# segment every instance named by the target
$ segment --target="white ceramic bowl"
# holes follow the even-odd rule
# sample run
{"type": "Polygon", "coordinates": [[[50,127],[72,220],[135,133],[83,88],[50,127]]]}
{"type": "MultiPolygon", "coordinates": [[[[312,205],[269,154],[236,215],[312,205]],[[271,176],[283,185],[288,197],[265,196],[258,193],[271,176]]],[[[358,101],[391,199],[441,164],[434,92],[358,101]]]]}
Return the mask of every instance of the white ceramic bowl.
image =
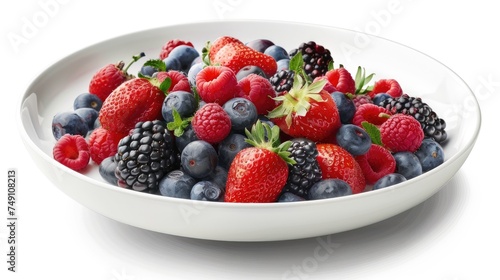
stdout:
{"type": "MultiPolygon", "coordinates": [[[[174,235],[204,239],[232,241],[268,241],[304,238],[340,232],[365,226],[391,217],[411,208],[424,201],[437,192],[459,170],[471,151],[480,129],[480,110],[477,102],[469,87],[451,70],[437,61],[415,50],[391,41],[357,32],[330,27],[283,22],[239,21],[218,21],[169,26],[135,33],[108,40],[81,50],[59,61],[44,71],[31,83],[22,97],[19,124],[25,145],[41,170],[54,184],[70,197],[92,210],[120,222],[145,229],[174,235]],[[52,149],[55,141],[51,131],[51,119],[57,112],[71,110],[74,96],[88,90],[88,83],[93,73],[105,64],[127,59],[143,50],[149,58],[157,57],[163,44],[169,39],[178,38],[191,41],[199,51],[208,40],[212,40],[223,35],[235,36],[244,42],[260,38],[271,39],[274,43],[289,49],[297,47],[301,42],[312,40],[330,49],[337,65],[342,64],[354,74],[358,65],[365,67],[367,71],[376,73],[376,78],[394,78],[398,80],[406,93],[423,98],[447,123],[448,140],[445,145],[445,162],[438,167],[418,177],[392,187],[340,198],[292,203],[242,204],[183,200],[136,192],[109,185],[101,179],[95,164],[83,173],[76,172],[56,162],[52,157],[52,149]]],[[[142,59],[131,68],[131,73],[138,72],[142,59]]]]}

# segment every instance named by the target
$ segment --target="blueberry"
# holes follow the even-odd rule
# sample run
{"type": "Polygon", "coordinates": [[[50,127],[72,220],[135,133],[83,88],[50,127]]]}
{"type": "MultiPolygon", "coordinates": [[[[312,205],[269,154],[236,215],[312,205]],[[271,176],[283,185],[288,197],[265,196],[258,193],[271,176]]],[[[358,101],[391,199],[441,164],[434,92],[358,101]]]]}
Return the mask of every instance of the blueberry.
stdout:
{"type": "Polygon", "coordinates": [[[282,70],[288,70],[289,68],[290,59],[288,58],[286,59],[282,59],[277,61],[277,70],[276,74],[277,73],[282,70]]]}
{"type": "MultiPolygon", "coordinates": [[[[169,54],[167,58],[176,59],[178,60],[180,64],[180,68],[179,70],[185,73],[188,73],[192,63],[196,58],[200,56],[199,52],[193,47],[185,45],[181,45],[176,47],[175,47],[169,54]]],[[[168,66],[167,69],[169,69],[168,66]]]]}
{"type": "Polygon", "coordinates": [[[204,65],[202,62],[198,62],[200,63],[193,64],[188,71],[187,77],[188,75],[188,80],[191,86],[195,86],[196,84],[196,77],[201,70],[203,69],[204,65]]]}
{"type": "Polygon", "coordinates": [[[252,41],[246,43],[247,46],[257,51],[264,53],[266,49],[274,44],[273,42],[267,39],[256,39],[252,41]]]}
{"type": "Polygon", "coordinates": [[[218,149],[219,161],[219,165],[220,165],[228,170],[233,160],[237,153],[243,149],[251,146],[249,143],[245,142],[245,137],[241,134],[236,133],[232,133],[226,137],[221,143],[219,143],[218,149]]]}
{"type": "Polygon", "coordinates": [[[104,180],[109,183],[116,186],[117,184],[117,177],[115,176],[115,172],[117,164],[114,160],[114,156],[110,156],[110,157],[104,159],[99,165],[99,173],[104,180]]]}
{"type": "Polygon", "coordinates": [[[159,183],[159,191],[161,195],[169,197],[182,198],[186,199],[190,199],[190,194],[192,187],[196,184],[196,180],[181,170],[173,170],[161,179],[159,183]]]}
{"type": "Polygon", "coordinates": [[[389,98],[392,98],[392,96],[386,93],[379,93],[375,95],[372,100],[374,104],[378,105],[385,100],[389,98]]]}
{"type": "Polygon", "coordinates": [[[98,119],[99,113],[95,110],[91,108],[79,108],[74,111],[77,115],[81,117],[86,123],[89,131],[93,130],[95,128],[94,125],[96,120],[98,119]]]}
{"type": "Polygon", "coordinates": [[[198,105],[195,97],[192,93],[184,91],[173,91],[168,94],[164,100],[162,107],[162,115],[166,123],[174,121],[173,116],[173,110],[175,109],[183,119],[193,116],[193,115],[197,109],[198,105]]]}
{"type": "Polygon", "coordinates": [[[338,179],[325,179],[317,182],[313,185],[309,191],[308,196],[309,200],[324,199],[338,197],[349,195],[353,194],[351,188],[345,181],[338,179]]]}
{"type": "Polygon", "coordinates": [[[216,201],[223,201],[224,197],[224,191],[220,186],[209,181],[198,181],[192,188],[190,194],[190,198],[193,200],[216,201]]]}
{"type": "Polygon", "coordinates": [[[354,156],[362,155],[367,153],[371,146],[372,142],[370,137],[366,131],[360,127],[352,124],[343,124],[339,129],[336,135],[336,139],[339,146],[343,147],[345,149],[354,156]]]}
{"type": "Polygon", "coordinates": [[[59,140],[64,134],[79,135],[86,136],[89,130],[87,123],[75,112],[64,112],[56,114],[53,118],[52,123],[52,133],[56,140],[59,140]]]}
{"type": "Polygon", "coordinates": [[[218,161],[217,153],[215,149],[212,145],[205,141],[201,140],[196,140],[186,145],[181,154],[181,164],[184,171],[191,176],[195,178],[200,179],[207,176],[214,171],[217,165],[218,161]]]}
{"type": "Polygon", "coordinates": [[[404,176],[408,180],[422,174],[422,167],[418,158],[416,155],[410,152],[398,152],[393,155],[396,162],[396,172],[404,176]]]}
{"type": "Polygon", "coordinates": [[[140,70],[140,73],[145,76],[152,77],[153,77],[153,75],[159,71],[158,69],[152,66],[148,65],[144,66],[142,66],[140,70]]]}
{"type": "Polygon", "coordinates": [[[80,108],[91,108],[99,112],[102,106],[102,102],[100,98],[96,95],[89,93],[82,93],[75,98],[73,105],[73,109],[76,110],[80,108]]]}
{"type": "Polygon", "coordinates": [[[276,62],[282,59],[289,59],[289,55],[287,51],[282,47],[278,45],[273,45],[264,50],[264,54],[266,54],[274,58],[276,62]]]}
{"type": "Polygon", "coordinates": [[[181,152],[182,152],[185,147],[186,146],[190,143],[196,140],[199,140],[194,131],[190,123],[184,130],[184,132],[181,136],[175,137],[175,141],[177,149],[181,152]]]}
{"type": "Polygon", "coordinates": [[[240,97],[236,97],[231,99],[224,104],[223,108],[228,114],[230,118],[231,122],[232,130],[240,133],[244,132],[245,128],[250,130],[253,124],[257,121],[258,115],[257,110],[254,104],[249,100],[245,98],[240,97]]]}
{"type": "Polygon", "coordinates": [[[237,72],[236,77],[238,81],[251,74],[254,74],[259,75],[265,78],[267,78],[266,74],[264,72],[260,67],[251,65],[250,66],[246,66],[242,68],[237,72]]]}
{"type": "Polygon", "coordinates": [[[351,123],[351,121],[355,113],[356,109],[354,102],[343,93],[338,91],[331,93],[331,94],[336,104],[337,108],[339,112],[341,123],[346,124],[351,123]]]}
{"type": "Polygon", "coordinates": [[[423,141],[420,147],[415,153],[419,160],[422,166],[422,172],[426,172],[438,166],[444,162],[444,153],[443,149],[439,143],[432,139],[426,137],[423,141]]]}
{"type": "Polygon", "coordinates": [[[396,173],[391,173],[386,175],[381,178],[374,184],[373,189],[374,190],[380,189],[394,185],[403,182],[407,180],[402,174],[396,173]]]}
{"type": "Polygon", "coordinates": [[[305,201],[305,198],[301,197],[290,192],[285,192],[281,194],[278,199],[278,202],[290,202],[305,201]]]}
{"type": "Polygon", "coordinates": [[[228,173],[227,169],[219,165],[215,168],[214,172],[210,173],[208,176],[203,178],[202,181],[209,181],[219,186],[223,189],[225,189],[228,173]]]}
{"type": "MultiPolygon", "coordinates": [[[[166,66],[166,69],[169,70],[182,71],[182,66],[180,61],[176,58],[169,56],[163,60],[166,66]]],[[[153,76],[154,78],[154,75],[153,76]]]]}

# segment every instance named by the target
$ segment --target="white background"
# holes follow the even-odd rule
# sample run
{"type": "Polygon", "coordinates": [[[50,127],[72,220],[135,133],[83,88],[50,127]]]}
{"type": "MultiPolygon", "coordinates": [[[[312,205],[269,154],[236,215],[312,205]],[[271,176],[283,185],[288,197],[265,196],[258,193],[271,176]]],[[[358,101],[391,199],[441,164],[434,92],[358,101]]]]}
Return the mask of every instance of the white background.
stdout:
{"type": "Polygon", "coordinates": [[[5,217],[0,228],[0,279],[91,279],[102,280],[193,279],[280,279],[297,266],[303,274],[296,273],[294,279],[500,279],[498,268],[500,191],[496,181],[498,149],[496,128],[500,86],[498,29],[500,22],[492,1],[420,1],[398,0],[354,1],[246,1],[240,0],[126,1],[74,1],[41,0],[37,1],[4,1],[0,10],[1,30],[1,83],[0,90],[2,101],[2,175],[11,167],[18,168],[18,273],[7,272],[6,188],[0,191],[0,217],[5,217]],[[18,112],[20,98],[31,81],[45,69],[65,56],[94,43],[123,34],[161,26],[194,21],[226,19],[267,19],[305,22],[361,30],[406,44],[435,58],[451,68],[474,90],[482,110],[483,124],[479,139],[467,162],[451,181],[439,193],[420,205],[391,219],[361,229],[324,237],[333,240],[338,246],[331,255],[313,267],[306,267],[319,243],[316,238],[272,243],[234,243],[212,242],[175,237],[146,231],[121,224],[88,210],[67,197],[48,181],[31,161],[21,141],[14,119],[18,112]],[[23,25],[38,20],[38,27],[18,45],[8,39],[15,34],[22,36],[23,25]],[[40,3],[51,3],[49,11],[40,3]]]}

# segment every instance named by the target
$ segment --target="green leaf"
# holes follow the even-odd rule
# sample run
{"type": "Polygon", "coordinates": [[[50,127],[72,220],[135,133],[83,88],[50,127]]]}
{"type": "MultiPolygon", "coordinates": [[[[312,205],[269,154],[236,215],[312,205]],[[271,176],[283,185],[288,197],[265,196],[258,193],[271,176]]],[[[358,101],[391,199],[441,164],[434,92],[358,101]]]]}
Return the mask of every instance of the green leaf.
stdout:
{"type": "Polygon", "coordinates": [[[168,77],[164,79],[159,86],[159,89],[166,94],[168,94],[168,89],[170,88],[172,81],[170,77],[168,77]]]}
{"type": "Polygon", "coordinates": [[[174,120],[171,122],[167,123],[167,128],[169,131],[173,131],[175,136],[178,137],[183,136],[181,135],[185,132],[184,131],[189,125],[191,123],[192,117],[186,119],[182,119],[182,118],[176,109],[174,108],[172,112],[172,115],[174,120]]]}
{"type": "Polygon", "coordinates": [[[162,72],[166,71],[166,66],[165,62],[159,59],[153,59],[146,61],[144,64],[144,66],[150,66],[162,72]]]}
{"type": "Polygon", "coordinates": [[[207,41],[205,47],[202,48],[202,59],[203,63],[207,66],[211,65],[210,57],[209,56],[210,48],[211,44],[210,41],[207,41]]]}
{"type": "Polygon", "coordinates": [[[371,139],[373,144],[382,145],[383,145],[382,141],[381,140],[381,135],[380,131],[377,126],[366,121],[363,121],[361,124],[365,131],[367,132],[371,139]]]}
{"type": "Polygon", "coordinates": [[[299,50],[290,60],[289,65],[289,69],[294,72],[297,73],[301,73],[303,70],[303,65],[304,63],[302,58],[302,54],[299,50]]]}

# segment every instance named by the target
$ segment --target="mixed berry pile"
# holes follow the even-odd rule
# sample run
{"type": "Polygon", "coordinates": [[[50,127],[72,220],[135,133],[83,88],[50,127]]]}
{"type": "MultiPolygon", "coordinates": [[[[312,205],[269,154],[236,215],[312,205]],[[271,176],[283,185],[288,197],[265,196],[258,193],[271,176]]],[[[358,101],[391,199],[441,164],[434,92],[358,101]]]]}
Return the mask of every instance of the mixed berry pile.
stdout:
{"type": "Polygon", "coordinates": [[[383,78],[377,79],[359,66],[354,74],[342,65],[335,66],[331,50],[313,41],[305,42],[288,51],[268,39],[258,39],[245,43],[234,37],[224,36],[209,42],[198,51],[191,42],[177,39],[167,41],[158,56],[145,61],[136,76],[128,73],[129,66],[144,57],[144,53],[134,56],[128,65],[122,62],[102,66],[89,80],[89,87],[74,99],[73,109],[56,114],[52,122],[52,129],[56,142],[52,152],[56,161],[83,173],[86,169],[98,166],[104,180],[119,187],[152,194],[185,199],[233,202],[286,202],[332,198],[384,188],[421,175],[444,162],[443,144],[447,138],[445,122],[420,98],[405,93],[396,79],[383,78]]]}

